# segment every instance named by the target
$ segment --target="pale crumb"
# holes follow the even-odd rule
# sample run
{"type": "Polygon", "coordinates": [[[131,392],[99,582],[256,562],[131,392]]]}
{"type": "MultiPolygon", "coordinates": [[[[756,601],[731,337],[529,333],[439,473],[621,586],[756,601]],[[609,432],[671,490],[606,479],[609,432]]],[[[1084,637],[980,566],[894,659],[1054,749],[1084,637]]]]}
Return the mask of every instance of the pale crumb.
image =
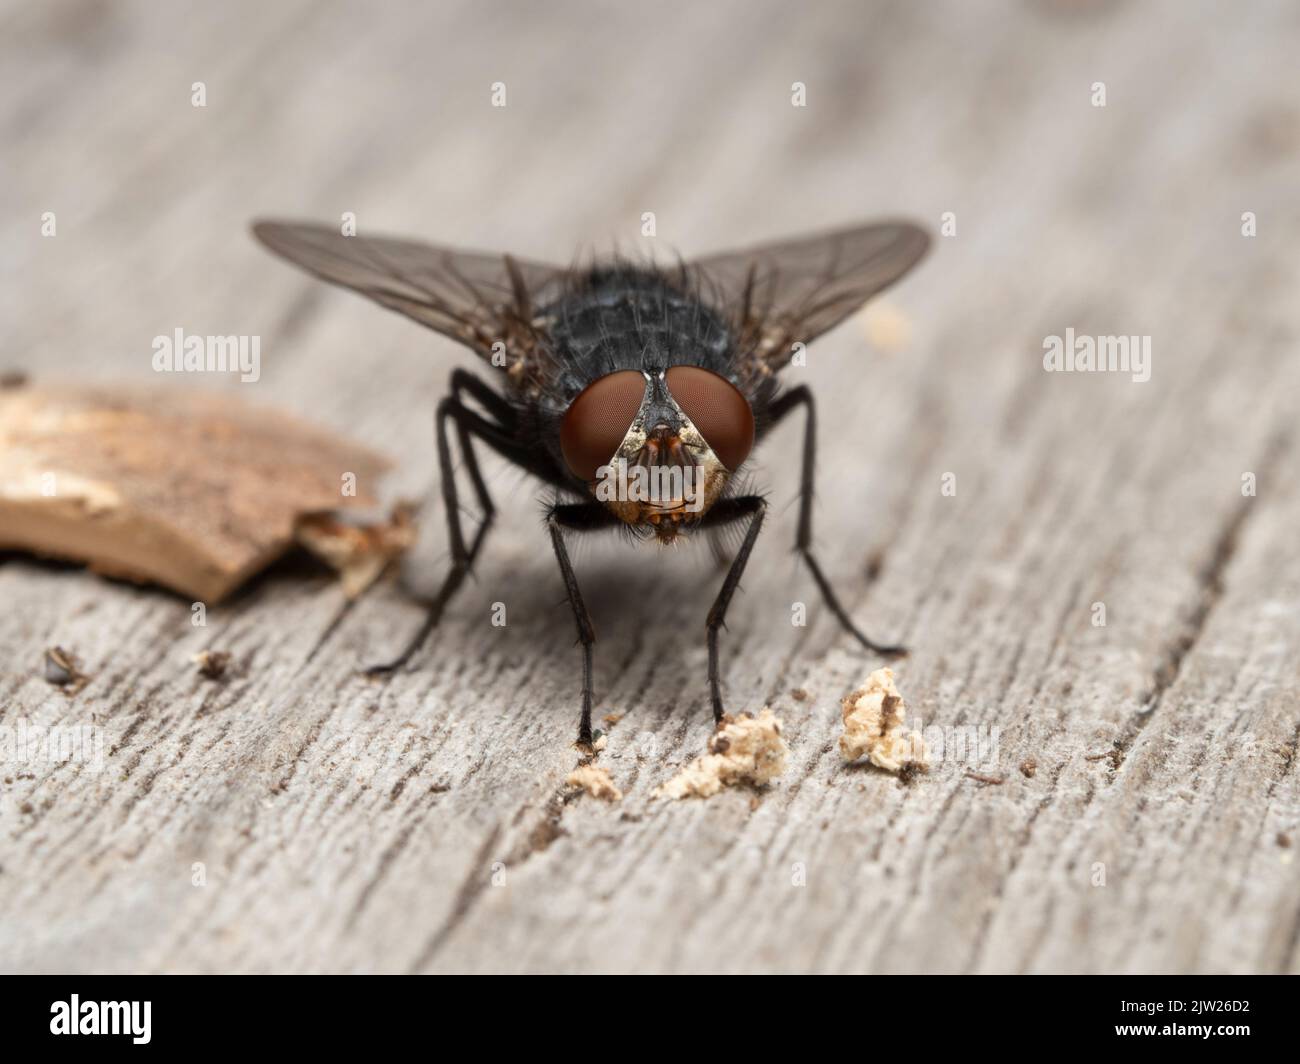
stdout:
{"type": "Polygon", "coordinates": [[[781,722],[769,708],[764,708],[756,718],[745,712],[734,718],[725,715],[708,743],[708,754],[694,760],[672,779],[655,790],[653,797],[679,799],[690,796],[709,797],[720,792],[723,787],[743,783],[765,785],[784,771],[789,749],[781,734],[781,722]]]}
{"type": "Polygon", "coordinates": [[[610,712],[603,716],[602,721],[611,728],[621,721],[625,715],[623,712],[610,712]]]}
{"type": "Polygon", "coordinates": [[[565,785],[571,788],[585,791],[589,796],[608,802],[622,801],[622,793],[613,782],[608,770],[594,764],[586,764],[578,767],[565,778],[565,785]]]}
{"type": "Polygon", "coordinates": [[[1035,776],[1037,769],[1037,764],[1034,758],[1030,757],[1025,759],[1021,762],[1019,767],[1021,772],[1025,777],[1030,778],[1035,776]]]}
{"type": "Polygon", "coordinates": [[[865,755],[877,767],[893,772],[928,768],[930,753],[920,734],[904,730],[906,707],[894,683],[892,669],[885,667],[871,673],[862,687],[841,700],[844,733],[839,740],[840,751],[846,760],[854,762],[865,755]]]}
{"type": "Polygon", "coordinates": [[[889,354],[899,352],[908,346],[911,338],[912,328],[910,320],[902,311],[888,303],[875,302],[867,306],[862,313],[862,326],[869,343],[876,349],[889,354]]]}

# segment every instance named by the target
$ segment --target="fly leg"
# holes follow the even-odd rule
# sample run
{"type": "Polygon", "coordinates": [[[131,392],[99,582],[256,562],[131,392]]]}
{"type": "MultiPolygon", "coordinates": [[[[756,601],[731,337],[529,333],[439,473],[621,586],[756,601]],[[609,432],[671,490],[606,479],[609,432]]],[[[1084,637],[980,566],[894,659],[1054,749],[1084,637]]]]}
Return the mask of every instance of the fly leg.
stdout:
{"type": "Polygon", "coordinates": [[[393,660],[366,668],[366,675],[384,675],[402,669],[421,647],[438,624],[446,605],[463,583],[479,553],[494,518],[495,509],[482,476],[471,437],[478,437],[503,456],[524,468],[529,469],[529,455],[515,441],[512,430],[514,416],[509,404],[484,383],[465,370],[456,370],[451,377],[452,394],[442,399],[436,408],[435,425],[444,504],[446,510],[452,563],[437,594],[429,604],[421,626],[399,655],[393,660]],[[483,515],[472,539],[467,545],[461,523],[461,513],[447,429],[449,419],[455,423],[459,448],[483,515]],[[504,425],[495,424],[465,405],[459,396],[465,391],[471,393],[488,411],[504,421],[504,425]]]}
{"type": "Polygon", "coordinates": [[[795,550],[808,566],[825,602],[845,630],[854,636],[865,648],[883,655],[900,656],[908,653],[904,646],[877,643],[865,635],[854,623],[838,599],[812,552],[812,506],[814,490],[816,433],[815,399],[807,385],[800,385],[780,396],[772,405],[769,412],[773,425],[796,407],[802,405],[806,410],[803,454],[801,475],[799,520],[795,550]]]}
{"type": "Polygon", "coordinates": [[[595,531],[617,524],[618,519],[603,506],[593,503],[557,504],[550,507],[546,516],[547,526],[577,627],[578,637],[583,653],[583,676],[581,713],[577,743],[580,747],[590,748],[592,741],[591,717],[593,696],[593,648],[595,636],[589,613],[584,603],[574,570],[564,541],[563,530],[582,531],[595,531]]]}
{"type": "Polygon", "coordinates": [[[724,627],[727,608],[738,586],[762,525],[766,509],[766,503],[762,496],[752,495],[720,500],[708,511],[701,522],[703,526],[724,524],[749,518],[749,523],[739,549],[731,563],[721,588],[707,616],[708,669],[712,707],[715,723],[720,722],[724,712],[720,689],[718,639],[720,629],[724,627]]]}

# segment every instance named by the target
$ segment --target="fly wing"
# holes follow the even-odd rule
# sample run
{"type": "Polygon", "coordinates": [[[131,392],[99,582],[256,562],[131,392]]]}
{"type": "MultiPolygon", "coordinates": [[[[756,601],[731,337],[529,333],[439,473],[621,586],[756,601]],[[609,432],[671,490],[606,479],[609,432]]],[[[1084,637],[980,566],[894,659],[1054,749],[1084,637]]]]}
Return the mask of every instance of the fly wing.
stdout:
{"type": "Polygon", "coordinates": [[[538,307],[553,301],[562,292],[566,269],[500,255],[455,250],[399,238],[343,235],[338,229],[323,225],[262,221],[254,224],[253,235],[271,251],[326,281],[346,287],[466,345],[517,377],[535,346],[536,332],[533,322],[538,307]],[[506,359],[492,360],[493,344],[505,342],[506,359]]]}
{"type": "Polygon", "coordinates": [[[728,319],[738,339],[738,375],[748,379],[770,375],[789,363],[792,343],[808,343],[841,322],[873,296],[903,276],[923,256],[931,241],[925,230],[908,222],[883,222],[763,245],[750,249],[704,257],[685,265],[686,281],[699,291],[699,297],[728,319]]]}

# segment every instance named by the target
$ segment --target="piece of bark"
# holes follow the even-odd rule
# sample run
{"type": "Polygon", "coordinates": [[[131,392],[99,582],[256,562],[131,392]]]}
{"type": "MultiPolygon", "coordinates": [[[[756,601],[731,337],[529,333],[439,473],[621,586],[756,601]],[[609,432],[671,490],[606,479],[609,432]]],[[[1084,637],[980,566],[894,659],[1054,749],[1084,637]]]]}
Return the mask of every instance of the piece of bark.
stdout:
{"type": "Polygon", "coordinates": [[[229,394],[155,389],[130,393],[105,389],[42,385],[0,390],[0,548],[83,562],[96,572],[129,580],[159,584],[206,603],[218,602],[293,545],[295,527],[303,514],[376,504],[372,486],[389,462],[369,449],[279,413],[247,405],[229,394]],[[343,494],[345,483],[355,486],[355,494],[343,494]]]}

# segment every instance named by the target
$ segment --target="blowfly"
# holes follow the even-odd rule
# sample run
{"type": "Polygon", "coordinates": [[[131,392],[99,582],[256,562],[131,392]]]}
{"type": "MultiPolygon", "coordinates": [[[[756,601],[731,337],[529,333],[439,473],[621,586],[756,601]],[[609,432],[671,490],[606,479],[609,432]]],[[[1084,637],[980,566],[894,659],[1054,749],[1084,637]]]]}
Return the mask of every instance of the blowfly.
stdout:
{"type": "Polygon", "coordinates": [[[706,621],[709,687],[714,718],[724,715],[719,668],[719,632],[763,524],[766,501],[739,476],[755,445],[790,413],[802,408],[804,432],[796,546],[833,616],[868,650],[891,656],[904,650],[870,640],[849,617],[812,552],[812,505],[815,476],[815,403],[807,384],[781,388],[779,373],[801,349],[906,273],[924,254],[930,241],[925,231],[905,221],[869,224],[664,266],[616,259],[579,267],[552,266],[505,255],[459,251],[405,239],[344,235],[330,227],[267,221],[254,225],[254,234],[269,249],[320,278],[353,290],[471,348],[495,370],[493,383],[458,367],[435,413],[436,440],[451,551],[451,566],[418,631],[395,660],[368,670],[378,675],[402,668],[421,647],[479,556],[496,511],[479,468],[476,445],[484,445],[554,490],[545,523],[577,627],[583,659],[579,745],[591,744],[594,630],[566,546],[566,535],[621,529],[635,538],[671,543],[698,531],[732,526],[741,535],[706,621]],[[452,435],[482,515],[467,537],[453,462],[452,435]]]}

